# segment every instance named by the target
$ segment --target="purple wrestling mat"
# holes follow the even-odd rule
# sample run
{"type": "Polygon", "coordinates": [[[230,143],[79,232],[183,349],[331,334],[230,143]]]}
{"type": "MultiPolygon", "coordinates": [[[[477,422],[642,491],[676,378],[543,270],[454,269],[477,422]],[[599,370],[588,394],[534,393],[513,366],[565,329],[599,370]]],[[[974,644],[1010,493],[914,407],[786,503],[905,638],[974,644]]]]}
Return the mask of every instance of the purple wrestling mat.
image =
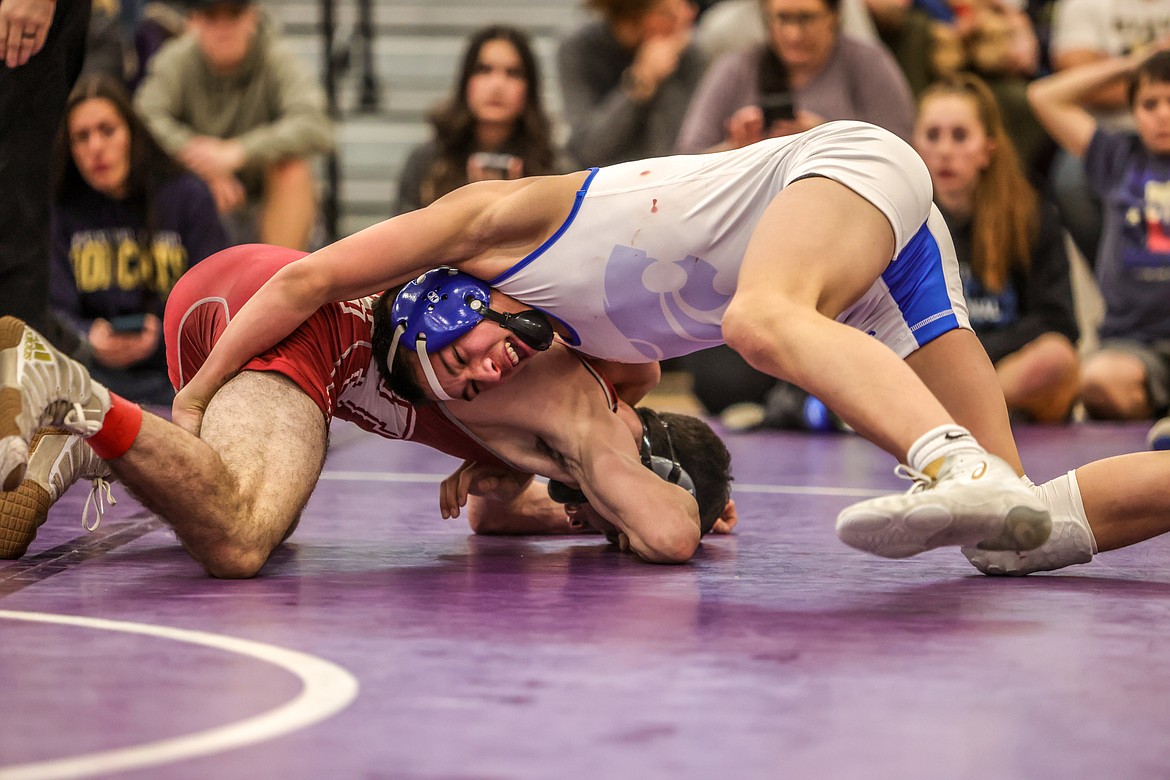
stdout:
{"type": "MultiPolygon", "coordinates": [[[[119,776],[137,778],[966,778],[1166,778],[1170,767],[1170,542],[1157,539],[1056,574],[997,580],[980,575],[952,548],[897,562],[873,558],[840,544],[832,531],[836,511],[855,499],[907,486],[892,476],[893,460],[854,436],[731,435],[740,523],[734,536],[706,539],[692,564],[670,568],[641,564],[593,538],[474,538],[463,521],[438,518],[437,481],[455,462],[415,445],[378,440],[338,426],[325,474],[297,532],[254,581],[226,582],[207,579],[166,529],[115,485],[120,501],[93,534],[79,526],[88,485],[77,485],[54,510],[25,560],[0,563],[0,778],[119,776]]],[[[1019,431],[1023,456],[1038,483],[1087,460],[1142,448],[1145,426],[1095,425],[1019,431]]]]}

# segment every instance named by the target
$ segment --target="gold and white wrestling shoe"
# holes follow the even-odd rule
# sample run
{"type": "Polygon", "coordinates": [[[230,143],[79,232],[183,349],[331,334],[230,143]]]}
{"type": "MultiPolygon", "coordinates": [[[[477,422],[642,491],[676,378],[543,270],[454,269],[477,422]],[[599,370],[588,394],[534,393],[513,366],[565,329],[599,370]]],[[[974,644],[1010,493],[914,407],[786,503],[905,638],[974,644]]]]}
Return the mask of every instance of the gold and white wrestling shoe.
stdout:
{"type": "Polygon", "coordinates": [[[108,390],[92,380],[84,367],[58,351],[37,332],[17,318],[0,316],[0,490],[15,491],[23,478],[29,454],[28,444],[36,430],[42,427],[56,425],[85,436],[91,435],[98,430],[110,404],[108,390]]]}
{"type": "Polygon", "coordinates": [[[1052,531],[1047,541],[1035,549],[1024,551],[991,551],[968,547],[961,548],[963,553],[974,567],[984,574],[1003,576],[1022,576],[1037,572],[1054,570],[1091,561],[1098,550],[1096,540],[1086,514],[1074,470],[1036,487],[1025,477],[1020,481],[1042,500],[1052,515],[1052,531]]]}
{"type": "Polygon", "coordinates": [[[942,546],[969,546],[984,550],[1031,550],[1043,544],[1051,532],[1051,516],[1045,505],[1032,491],[1022,484],[1012,468],[1001,459],[986,453],[966,451],[945,457],[934,479],[901,465],[895,472],[912,478],[916,483],[908,492],[866,500],[848,507],[839,514],[836,527],[839,538],[852,547],[887,558],[904,558],[942,546]]]}
{"type": "Polygon", "coordinates": [[[82,524],[89,530],[95,530],[98,524],[88,525],[88,515],[92,503],[96,509],[98,523],[104,510],[104,501],[115,503],[110,493],[109,484],[111,473],[107,464],[95,454],[82,437],[59,429],[41,429],[33,438],[25,479],[15,491],[0,492],[0,559],[16,559],[24,555],[40,527],[45,521],[50,508],[75,482],[87,478],[93,483],[82,524]]]}

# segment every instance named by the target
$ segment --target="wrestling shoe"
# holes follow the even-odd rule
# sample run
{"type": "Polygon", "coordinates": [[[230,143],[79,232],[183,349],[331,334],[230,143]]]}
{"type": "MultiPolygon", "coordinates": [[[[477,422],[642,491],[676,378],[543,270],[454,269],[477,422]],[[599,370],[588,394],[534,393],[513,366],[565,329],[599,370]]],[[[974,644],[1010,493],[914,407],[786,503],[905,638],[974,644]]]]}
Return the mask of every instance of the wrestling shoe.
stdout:
{"type": "Polygon", "coordinates": [[[61,353],[33,329],[15,317],[0,317],[0,489],[13,491],[21,484],[28,458],[28,444],[37,428],[52,425],[61,426],[73,433],[89,436],[97,432],[110,405],[109,392],[92,379],[84,367],[61,353]]]}
{"type": "Polygon", "coordinates": [[[1170,417],[1164,417],[1153,424],[1147,436],[1147,444],[1151,450],[1170,450],[1170,417]]]}
{"type": "Polygon", "coordinates": [[[895,473],[910,476],[916,483],[907,493],[869,499],[848,507],[839,514],[836,527],[839,538],[852,547],[887,558],[904,558],[941,546],[972,546],[985,550],[1030,550],[1044,543],[1051,531],[1051,517],[1043,502],[1022,484],[1012,468],[1004,461],[988,453],[964,451],[947,456],[942,462],[935,479],[900,465],[895,473]]]}
{"type": "Polygon", "coordinates": [[[0,559],[20,559],[35,538],[37,530],[45,521],[50,508],[77,480],[88,479],[93,481],[90,498],[87,502],[83,523],[87,530],[95,530],[104,510],[103,499],[115,503],[109,492],[110,469],[80,436],[59,429],[41,429],[33,438],[25,479],[15,491],[0,493],[0,559]],[[88,517],[91,506],[96,502],[97,521],[90,527],[88,517]]]}
{"type": "Polygon", "coordinates": [[[996,551],[982,550],[972,547],[963,547],[961,551],[975,568],[986,575],[999,576],[1022,576],[1037,572],[1056,570],[1072,565],[1090,562],[1094,555],[1092,533],[1077,519],[1068,515],[1053,515],[1051,534],[1046,542],[1035,549],[1024,551],[996,551]]]}

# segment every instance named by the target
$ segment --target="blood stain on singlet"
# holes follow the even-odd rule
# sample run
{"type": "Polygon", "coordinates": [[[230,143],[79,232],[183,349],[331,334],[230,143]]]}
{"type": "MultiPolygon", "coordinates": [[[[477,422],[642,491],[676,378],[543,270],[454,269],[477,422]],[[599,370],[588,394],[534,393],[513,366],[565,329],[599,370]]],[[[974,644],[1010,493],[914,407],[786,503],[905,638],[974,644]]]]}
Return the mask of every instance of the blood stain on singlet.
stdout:
{"type": "Polygon", "coordinates": [[[657,203],[657,199],[653,199],[652,204],[651,213],[657,213],[658,209],[657,203]]]}
{"type": "Polygon", "coordinates": [[[645,170],[640,173],[640,176],[646,176],[650,174],[652,172],[649,170],[645,170]]]}

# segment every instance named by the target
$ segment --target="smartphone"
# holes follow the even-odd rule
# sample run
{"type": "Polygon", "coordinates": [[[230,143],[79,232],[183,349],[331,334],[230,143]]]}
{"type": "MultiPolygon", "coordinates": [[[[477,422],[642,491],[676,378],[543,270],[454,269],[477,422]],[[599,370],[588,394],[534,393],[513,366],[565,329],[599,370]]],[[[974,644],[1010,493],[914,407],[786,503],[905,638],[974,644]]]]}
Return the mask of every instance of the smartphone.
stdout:
{"type": "Polygon", "coordinates": [[[472,160],[487,174],[503,179],[509,178],[513,160],[517,159],[513,155],[500,153],[480,152],[472,155],[472,160]]]}
{"type": "Polygon", "coordinates": [[[130,314],[111,317],[108,321],[113,331],[117,333],[138,333],[143,331],[145,327],[145,313],[130,314]]]}
{"type": "Polygon", "coordinates": [[[796,109],[792,92],[787,91],[760,94],[760,106],[763,112],[765,128],[771,127],[776,121],[793,121],[796,117],[796,109]]]}

